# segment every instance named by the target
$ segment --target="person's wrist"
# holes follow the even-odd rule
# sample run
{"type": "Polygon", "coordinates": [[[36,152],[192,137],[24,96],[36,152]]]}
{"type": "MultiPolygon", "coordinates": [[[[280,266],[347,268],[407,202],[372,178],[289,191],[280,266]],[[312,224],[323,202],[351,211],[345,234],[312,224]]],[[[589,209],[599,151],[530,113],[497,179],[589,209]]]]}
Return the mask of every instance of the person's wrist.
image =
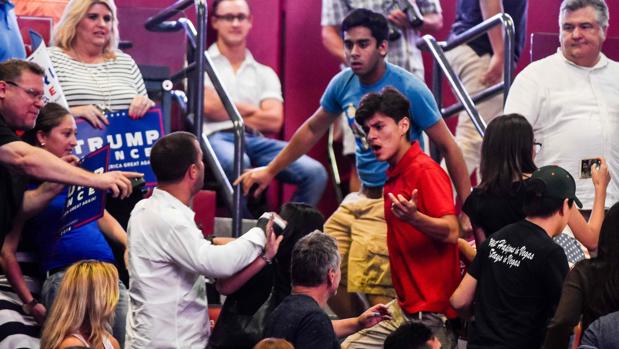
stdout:
{"type": "Polygon", "coordinates": [[[266,166],[265,171],[269,176],[270,178],[274,178],[275,176],[278,172],[277,170],[273,168],[273,166],[274,162],[271,162],[270,164],[266,166]]]}
{"type": "Polygon", "coordinates": [[[260,256],[261,259],[265,261],[266,264],[272,264],[272,258],[274,257],[269,257],[265,250],[260,256]]]}
{"type": "Polygon", "coordinates": [[[32,298],[29,302],[23,304],[22,309],[24,312],[25,313],[29,315],[32,315],[34,307],[38,304],[39,304],[38,300],[36,298],[32,298]]]}

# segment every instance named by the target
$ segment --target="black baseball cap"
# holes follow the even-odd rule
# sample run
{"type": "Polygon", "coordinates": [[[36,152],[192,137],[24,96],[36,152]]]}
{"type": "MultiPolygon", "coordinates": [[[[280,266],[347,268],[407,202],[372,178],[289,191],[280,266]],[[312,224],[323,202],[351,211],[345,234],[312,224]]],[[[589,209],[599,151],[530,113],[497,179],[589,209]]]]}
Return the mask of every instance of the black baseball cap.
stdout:
{"type": "Polygon", "coordinates": [[[579,208],[582,208],[582,204],[576,196],[576,187],[574,177],[567,171],[559,166],[552,165],[541,167],[533,172],[531,179],[543,183],[539,188],[538,194],[541,196],[559,199],[570,199],[574,201],[579,208]]]}

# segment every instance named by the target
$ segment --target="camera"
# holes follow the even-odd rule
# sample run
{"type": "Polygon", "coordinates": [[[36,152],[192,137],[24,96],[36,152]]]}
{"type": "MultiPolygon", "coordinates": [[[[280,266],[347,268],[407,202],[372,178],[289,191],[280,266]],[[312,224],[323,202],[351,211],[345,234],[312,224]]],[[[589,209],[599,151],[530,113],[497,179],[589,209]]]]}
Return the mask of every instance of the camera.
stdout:
{"type": "MultiPolygon", "coordinates": [[[[408,21],[413,29],[416,29],[422,26],[424,22],[423,16],[415,0],[394,0],[394,3],[392,7],[392,10],[400,9],[406,16],[408,21]]],[[[389,30],[388,41],[395,41],[399,39],[402,35],[400,31],[393,23],[389,22],[389,30]]]]}

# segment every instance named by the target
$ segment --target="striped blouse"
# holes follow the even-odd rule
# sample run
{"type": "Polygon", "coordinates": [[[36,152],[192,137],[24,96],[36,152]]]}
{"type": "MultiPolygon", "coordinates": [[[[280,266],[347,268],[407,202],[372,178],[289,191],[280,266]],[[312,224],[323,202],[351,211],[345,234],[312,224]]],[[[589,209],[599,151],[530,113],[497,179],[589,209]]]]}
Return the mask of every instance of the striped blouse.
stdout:
{"type": "Polygon", "coordinates": [[[137,95],[146,95],[146,90],[142,76],[134,60],[128,55],[120,51],[116,51],[116,58],[102,63],[89,64],[76,61],[57,47],[49,47],[48,51],[69,107],[73,107],[92,104],[101,106],[113,111],[128,109],[133,98],[137,95]]]}

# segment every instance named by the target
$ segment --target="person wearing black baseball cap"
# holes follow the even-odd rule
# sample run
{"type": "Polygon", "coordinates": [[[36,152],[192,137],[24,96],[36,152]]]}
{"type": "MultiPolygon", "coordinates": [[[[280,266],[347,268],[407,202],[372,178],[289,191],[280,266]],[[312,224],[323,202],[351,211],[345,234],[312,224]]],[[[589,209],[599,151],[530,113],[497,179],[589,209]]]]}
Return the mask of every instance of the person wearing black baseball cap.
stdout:
{"type": "Polygon", "coordinates": [[[472,322],[468,345],[468,349],[485,348],[540,348],[543,341],[547,322],[553,315],[561,295],[562,285],[568,270],[567,258],[562,248],[552,241],[552,237],[560,234],[567,224],[574,203],[581,208],[581,202],[576,196],[576,186],[573,177],[563,168],[556,166],[544,166],[533,172],[530,180],[526,182],[524,207],[525,219],[504,227],[488,238],[481,246],[467,273],[450,300],[452,306],[463,316],[474,315],[476,320],[472,322]],[[471,310],[473,302],[476,306],[471,310]]]}

